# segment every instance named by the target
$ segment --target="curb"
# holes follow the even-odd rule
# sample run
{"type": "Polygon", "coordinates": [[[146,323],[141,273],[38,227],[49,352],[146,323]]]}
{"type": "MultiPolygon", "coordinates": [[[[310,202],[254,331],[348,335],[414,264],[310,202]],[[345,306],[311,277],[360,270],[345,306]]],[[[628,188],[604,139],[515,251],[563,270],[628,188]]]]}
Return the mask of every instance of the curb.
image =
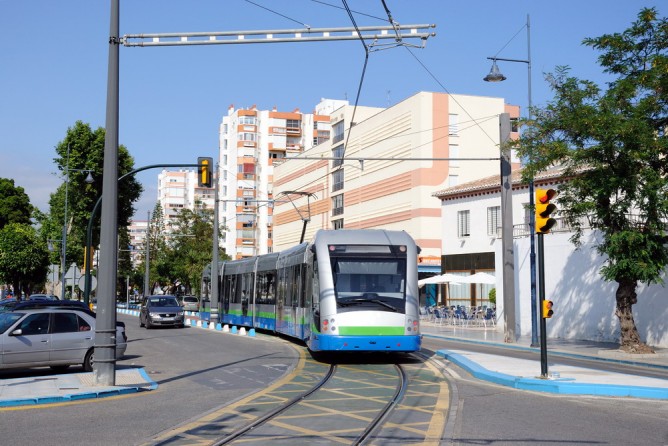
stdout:
{"type": "MultiPolygon", "coordinates": [[[[581,354],[548,349],[548,355],[552,356],[567,357],[577,359],[582,359],[606,362],[641,367],[668,370],[668,365],[656,364],[625,359],[621,359],[623,354],[617,353],[607,354],[600,351],[598,356],[581,354]]],[[[430,333],[422,333],[423,337],[438,339],[442,339],[465,343],[498,347],[522,351],[535,352],[540,352],[539,348],[506,343],[467,339],[453,336],[447,336],[430,333]]],[[[658,356],[641,355],[641,359],[655,358],[658,356]]]]}
{"type": "MultiPolygon", "coordinates": [[[[0,407],[9,407],[28,406],[58,403],[75,401],[87,399],[92,399],[136,393],[142,391],[157,390],[158,384],[150,378],[143,368],[139,369],[129,369],[137,372],[145,380],[148,386],[130,385],[125,386],[119,385],[112,387],[102,387],[98,390],[89,390],[81,392],[75,392],[61,395],[57,395],[11,399],[0,401],[0,407]]],[[[92,375],[92,373],[79,375],[92,375]]]]}
{"type": "Polygon", "coordinates": [[[558,394],[569,394],[622,397],[631,397],[653,399],[668,399],[668,389],[664,388],[629,386],[601,384],[576,383],[569,379],[546,379],[517,377],[498,372],[494,372],[480,366],[461,355],[445,350],[438,350],[436,354],[450,361],[464,369],[476,378],[520,390],[526,390],[558,394]]]}

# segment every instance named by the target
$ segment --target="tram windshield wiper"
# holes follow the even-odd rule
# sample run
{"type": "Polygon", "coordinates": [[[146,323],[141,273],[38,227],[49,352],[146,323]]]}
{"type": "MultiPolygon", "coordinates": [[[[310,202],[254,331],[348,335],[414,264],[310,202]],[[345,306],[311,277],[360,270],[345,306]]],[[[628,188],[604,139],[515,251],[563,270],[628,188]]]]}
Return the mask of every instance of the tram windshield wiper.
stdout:
{"type": "Polygon", "coordinates": [[[374,303],[380,305],[389,309],[395,312],[400,311],[395,307],[377,298],[371,298],[359,297],[357,298],[346,299],[342,301],[337,301],[337,305],[338,304],[342,306],[346,306],[357,305],[365,303],[374,303]]]}

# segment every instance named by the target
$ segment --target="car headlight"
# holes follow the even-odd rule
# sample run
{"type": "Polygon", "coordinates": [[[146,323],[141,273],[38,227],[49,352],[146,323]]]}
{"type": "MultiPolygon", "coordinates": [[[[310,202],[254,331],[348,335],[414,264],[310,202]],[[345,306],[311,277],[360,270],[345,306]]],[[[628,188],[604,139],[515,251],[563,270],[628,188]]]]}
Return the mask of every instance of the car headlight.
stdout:
{"type": "Polygon", "coordinates": [[[149,312],[149,316],[152,317],[157,317],[160,315],[157,313],[149,312]]]}
{"type": "Polygon", "coordinates": [[[183,311],[179,311],[178,313],[177,311],[177,316],[183,316],[184,312],[183,311]]]}

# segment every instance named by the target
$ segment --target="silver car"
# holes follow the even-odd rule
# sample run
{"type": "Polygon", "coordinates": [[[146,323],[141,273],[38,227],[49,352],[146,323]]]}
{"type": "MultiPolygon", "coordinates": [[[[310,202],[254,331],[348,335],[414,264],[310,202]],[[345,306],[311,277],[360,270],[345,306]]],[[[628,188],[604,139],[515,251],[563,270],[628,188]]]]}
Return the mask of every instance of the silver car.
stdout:
{"type": "Polygon", "coordinates": [[[180,306],[176,297],[169,295],[154,295],[146,297],[141,307],[139,318],[140,326],[149,329],[155,326],[169,326],[184,327],[184,311],[182,306],[180,306]]]}
{"type": "MultiPolygon", "coordinates": [[[[85,371],[89,372],[93,370],[94,355],[95,318],[86,312],[76,309],[45,308],[18,310],[0,313],[0,369],[41,367],[48,366],[55,370],[65,370],[71,365],[82,365],[85,371]]],[[[120,359],[125,353],[127,346],[127,339],[124,326],[116,326],[116,358],[120,359]]]]}
{"type": "Polygon", "coordinates": [[[199,300],[196,296],[186,295],[188,296],[183,296],[181,299],[181,303],[185,311],[190,311],[195,312],[199,311],[199,300]]]}

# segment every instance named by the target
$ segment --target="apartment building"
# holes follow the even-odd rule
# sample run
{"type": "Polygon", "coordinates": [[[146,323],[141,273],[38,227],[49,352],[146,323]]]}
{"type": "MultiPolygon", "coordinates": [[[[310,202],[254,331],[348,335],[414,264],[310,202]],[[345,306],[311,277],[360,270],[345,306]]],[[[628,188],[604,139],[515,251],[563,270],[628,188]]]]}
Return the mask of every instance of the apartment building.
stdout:
{"type": "Polygon", "coordinates": [[[128,227],[130,247],[130,254],[133,266],[138,266],[143,257],[143,251],[145,247],[145,242],[148,230],[149,220],[139,220],[133,219],[128,227]]]}
{"type": "Polygon", "coordinates": [[[273,252],[273,199],[274,164],[279,160],[297,155],[329,140],[331,130],[329,114],[334,110],[345,105],[347,101],[322,99],[313,113],[302,113],[298,108],[290,112],[279,111],[275,108],[271,110],[261,110],[254,106],[240,110],[230,106],[220,125],[219,162],[219,222],[224,229],[221,244],[233,259],[273,252]]]}
{"type": "Polygon", "coordinates": [[[203,188],[198,186],[197,173],[193,170],[183,170],[173,171],[163,170],[158,176],[158,200],[162,206],[166,232],[169,233],[171,229],[171,224],[181,210],[186,209],[194,210],[196,207],[213,209],[214,201],[214,188],[203,188]]]}
{"type": "Polygon", "coordinates": [[[499,174],[499,113],[510,113],[512,119],[519,117],[519,107],[507,105],[499,98],[420,92],[388,108],[355,107],[347,105],[336,110],[331,116],[332,138],[274,167],[273,195],[277,199],[274,208],[274,249],[278,251],[298,244],[306,221],[305,240],[309,239],[317,229],[357,229],[378,228],[407,231],[420,245],[419,272],[440,272],[442,244],[440,201],[432,196],[434,191],[494,174],[499,174]]]}

